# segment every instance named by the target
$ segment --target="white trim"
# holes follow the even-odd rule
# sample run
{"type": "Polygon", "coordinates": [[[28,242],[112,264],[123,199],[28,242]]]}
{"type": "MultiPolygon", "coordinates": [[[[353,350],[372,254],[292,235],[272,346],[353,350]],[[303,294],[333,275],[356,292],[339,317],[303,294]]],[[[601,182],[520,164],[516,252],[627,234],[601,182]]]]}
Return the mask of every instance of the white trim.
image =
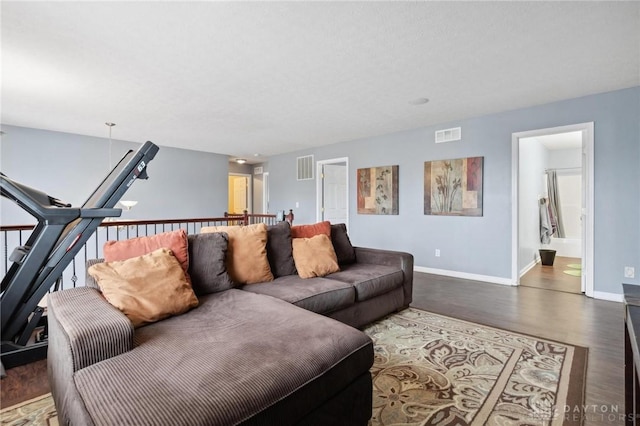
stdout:
{"type": "Polygon", "coordinates": [[[322,221],[322,175],[321,170],[323,165],[327,164],[346,163],[346,204],[347,216],[345,222],[347,229],[349,229],[349,157],[340,157],[342,158],[337,158],[325,160],[320,160],[316,162],[316,221],[318,222],[322,221]]]}
{"type": "Polygon", "coordinates": [[[624,300],[624,295],[622,294],[612,293],[606,292],[594,291],[593,297],[596,299],[622,303],[624,300]]]}
{"type": "Polygon", "coordinates": [[[591,297],[595,297],[594,257],[594,237],[595,229],[594,220],[595,208],[594,195],[595,191],[594,176],[595,167],[594,144],[594,122],[588,122],[583,133],[583,146],[587,168],[585,170],[587,189],[584,193],[586,198],[586,220],[585,245],[586,253],[583,254],[586,261],[585,276],[585,294],[591,297]]]}
{"type": "Polygon", "coordinates": [[[431,274],[440,275],[458,278],[471,280],[503,285],[510,286],[514,285],[513,281],[508,278],[489,276],[462,272],[447,270],[418,266],[414,266],[414,271],[419,272],[431,274]]]}
{"type": "Polygon", "coordinates": [[[262,179],[262,211],[265,215],[269,213],[269,173],[268,171],[262,173],[263,178],[262,179]]]}
{"type": "Polygon", "coordinates": [[[518,262],[519,243],[518,238],[518,192],[519,160],[519,139],[561,133],[577,131],[583,132],[583,147],[586,157],[586,168],[583,172],[587,178],[587,187],[585,193],[587,199],[586,206],[587,229],[586,234],[586,251],[583,255],[586,263],[585,274],[586,287],[585,294],[590,297],[595,297],[594,284],[594,199],[594,126],[594,122],[586,122],[577,124],[536,130],[512,133],[512,261],[512,278],[515,285],[519,285],[518,262]]]}
{"type": "Polygon", "coordinates": [[[537,260],[534,260],[529,264],[522,269],[519,273],[519,277],[521,277],[531,270],[531,269],[539,263],[539,259],[535,259],[537,260]]]}

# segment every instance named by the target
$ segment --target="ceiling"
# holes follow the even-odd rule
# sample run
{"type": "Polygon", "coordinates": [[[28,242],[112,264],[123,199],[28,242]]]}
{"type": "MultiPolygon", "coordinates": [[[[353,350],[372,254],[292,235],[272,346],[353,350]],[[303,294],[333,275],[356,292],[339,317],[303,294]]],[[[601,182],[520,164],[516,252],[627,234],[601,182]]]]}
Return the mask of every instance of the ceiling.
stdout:
{"type": "Polygon", "coordinates": [[[574,131],[572,132],[568,132],[534,137],[530,138],[536,140],[550,150],[578,149],[582,147],[582,131],[574,131]]]}
{"type": "Polygon", "coordinates": [[[640,2],[124,2],[1,2],[2,67],[1,120],[6,124],[103,137],[108,135],[107,121],[115,123],[113,138],[219,153],[259,161],[271,155],[451,121],[640,85],[640,2]],[[429,103],[414,105],[417,98],[429,98],[429,103]]]}

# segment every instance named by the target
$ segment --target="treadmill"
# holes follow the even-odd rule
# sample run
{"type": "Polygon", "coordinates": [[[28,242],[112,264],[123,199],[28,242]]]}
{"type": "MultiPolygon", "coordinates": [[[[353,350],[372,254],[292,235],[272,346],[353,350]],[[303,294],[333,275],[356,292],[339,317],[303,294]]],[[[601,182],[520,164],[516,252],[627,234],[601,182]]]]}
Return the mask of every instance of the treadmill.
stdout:
{"type": "Polygon", "coordinates": [[[40,322],[44,311],[38,304],[58,280],[67,266],[106,217],[120,217],[122,210],[114,207],[131,185],[138,179],[147,179],[147,166],[159,150],[158,146],[147,140],[137,151],[129,150],[87,199],[81,207],[74,207],[42,192],[19,183],[0,173],[1,196],[10,199],[38,220],[26,244],[15,248],[9,258],[12,264],[2,280],[0,289],[1,343],[1,360],[3,376],[5,367],[9,368],[46,358],[47,340],[28,344],[34,330],[40,322]]]}

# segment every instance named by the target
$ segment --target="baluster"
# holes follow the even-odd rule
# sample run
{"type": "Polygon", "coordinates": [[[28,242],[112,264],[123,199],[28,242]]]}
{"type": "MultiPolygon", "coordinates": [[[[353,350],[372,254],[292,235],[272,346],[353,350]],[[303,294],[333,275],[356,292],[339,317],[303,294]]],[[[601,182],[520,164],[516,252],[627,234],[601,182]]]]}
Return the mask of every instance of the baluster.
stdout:
{"type": "Polygon", "coordinates": [[[7,272],[8,270],[8,231],[4,231],[4,271],[7,272]]]}
{"type": "Polygon", "coordinates": [[[78,278],[77,279],[76,270],[75,256],[74,259],[72,261],[72,270],[73,274],[71,278],[73,288],[76,288],[76,282],[78,278]]]}

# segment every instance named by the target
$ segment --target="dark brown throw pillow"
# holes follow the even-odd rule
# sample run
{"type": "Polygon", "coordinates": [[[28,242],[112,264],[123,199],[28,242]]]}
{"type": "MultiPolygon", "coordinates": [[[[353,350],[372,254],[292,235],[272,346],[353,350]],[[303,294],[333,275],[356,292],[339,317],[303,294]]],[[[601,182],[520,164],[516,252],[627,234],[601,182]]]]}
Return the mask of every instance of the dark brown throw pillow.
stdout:
{"type": "Polygon", "coordinates": [[[338,260],[338,264],[342,265],[356,263],[356,258],[355,251],[347,234],[346,225],[343,223],[331,225],[331,240],[338,260]]]}
{"type": "Polygon", "coordinates": [[[228,237],[226,233],[209,233],[205,234],[198,234],[188,235],[188,246],[190,263],[188,272],[191,278],[194,291],[197,295],[203,295],[223,291],[234,287],[234,284],[226,270],[225,259],[228,243],[228,237]]]}
{"type": "Polygon", "coordinates": [[[267,227],[267,255],[272,273],[275,277],[293,275],[297,274],[293,257],[292,245],[291,228],[289,223],[285,221],[277,224],[267,227]]]}
{"type": "Polygon", "coordinates": [[[90,259],[86,260],[85,267],[85,287],[93,288],[100,291],[99,286],[94,277],[90,275],[88,271],[90,267],[96,264],[105,262],[104,258],[97,259],[90,259]]]}

